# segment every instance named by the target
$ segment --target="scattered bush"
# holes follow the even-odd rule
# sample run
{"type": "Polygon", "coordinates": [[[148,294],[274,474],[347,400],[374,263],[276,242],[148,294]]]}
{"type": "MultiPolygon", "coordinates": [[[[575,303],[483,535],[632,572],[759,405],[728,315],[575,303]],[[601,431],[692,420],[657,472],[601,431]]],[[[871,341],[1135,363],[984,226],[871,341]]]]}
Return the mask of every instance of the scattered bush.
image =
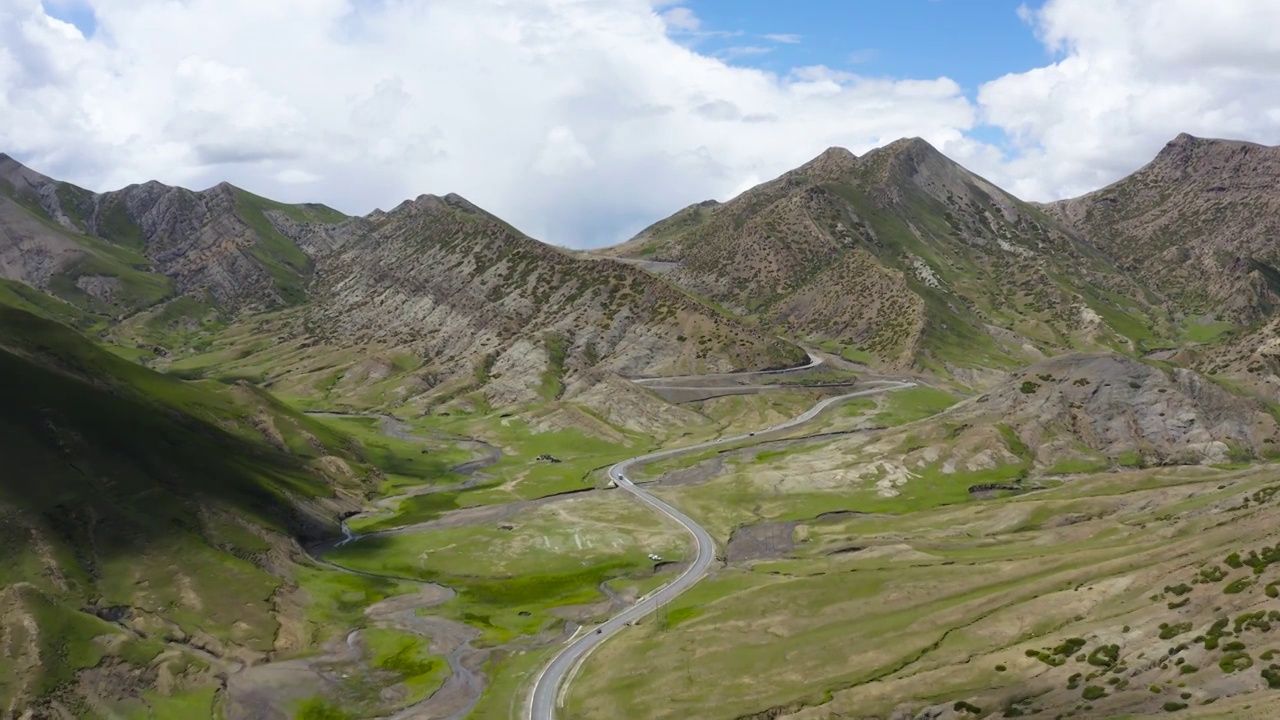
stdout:
{"type": "Polygon", "coordinates": [[[1222,672],[1229,674],[1242,671],[1252,667],[1253,661],[1251,657],[1242,651],[1225,654],[1218,664],[1222,672]]]}
{"type": "Polygon", "coordinates": [[[1280,665],[1272,664],[1261,672],[1262,678],[1267,682],[1269,689],[1280,689],[1280,665]]]}
{"type": "Polygon", "coordinates": [[[1174,712],[1182,710],[1188,707],[1186,703],[1174,701],[1169,701],[1163,704],[1163,709],[1167,712],[1174,712]]]}
{"type": "Polygon", "coordinates": [[[982,715],[982,710],[981,708],[966,701],[957,701],[953,706],[953,710],[956,712],[963,712],[976,715],[982,715]]]}
{"type": "Polygon", "coordinates": [[[1083,699],[1091,701],[1100,699],[1106,697],[1107,694],[1104,688],[1099,686],[1090,685],[1084,688],[1082,695],[1083,699]]]}
{"type": "Polygon", "coordinates": [[[1111,667],[1117,662],[1119,655],[1119,649],[1118,645],[1112,644],[1101,646],[1093,650],[1089,655],[1087,660],[1089,664],[1101,667],[1111,667]]]}
{"type": "Polygon", "coordinates": [[[1159,638],[1167,640],[1189,631],[1192,629],[1192,623],[1187,622],[1173,624],[1163,623],[1160,624],[1160,631],[1159,638]]]}
{"type": "Polygon", "coordinates": [[[1202,568],[1199,572],[1199,579],[1201,582],[1212,583],[1218,582],[1226,578],[1227,571],[1216,565],[1206,568],[1202,568]]]}
{"type": "Polygon", "coordinates": [[[1238,594],[1254,584],[1253,580],[1249,578],[1240,578],[1226,585],[1223,589],[1224,594],[1238,594]]]}
{"type": "Polygon", "coordinates": [[[1029,380],[1022,382],[1019,390],[1024,394],[1034,394],[1040,386],[1036,383],[1029,380]]]}

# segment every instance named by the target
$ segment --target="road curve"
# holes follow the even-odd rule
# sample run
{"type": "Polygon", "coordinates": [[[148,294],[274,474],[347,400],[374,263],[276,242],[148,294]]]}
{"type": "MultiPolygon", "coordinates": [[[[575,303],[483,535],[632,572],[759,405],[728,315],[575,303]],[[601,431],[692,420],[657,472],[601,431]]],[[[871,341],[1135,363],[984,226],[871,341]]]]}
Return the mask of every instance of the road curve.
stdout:
{"type": "Polygon", "coordinates": [[[741,441],[761,434],[790,428],[810,421],[829,406],[847,399],[899,390],[914,386],[914,382],[882,381],[878,387],[824,399],[804,413],[786,422],[755,432],[682,447],[658,451],[617,463],[608,469],[608,476],[616,485],[681,525],[696,540],[697,554],[692,564],[672,582],[649,594],[604,623],[571,640],[544,668],[535,681],[526,714],[527,720],[554,720],[560,694],[577,665],[592,651],[623,628],[669,602],[690,588],[704,576],[715,557],[715,542],[707,531],[686,515],[633,483],[626,475],[627,469],[634,465],[741,441]]]}
{"type": "Polygon", "coordinates": [[[795,373],[801,371],[815,368],[825,364],[823,358],[806,349],[809,360],[807,364],[800,366],[770,370],[752,371],[741,371],[725,373],[697,375],[675,376],[664,376],[645,378],[633,378],[631,382],[648,387],[648,383],[668,382],[693,379],[702,380],[743,376],[751,376],[795,373]]]}

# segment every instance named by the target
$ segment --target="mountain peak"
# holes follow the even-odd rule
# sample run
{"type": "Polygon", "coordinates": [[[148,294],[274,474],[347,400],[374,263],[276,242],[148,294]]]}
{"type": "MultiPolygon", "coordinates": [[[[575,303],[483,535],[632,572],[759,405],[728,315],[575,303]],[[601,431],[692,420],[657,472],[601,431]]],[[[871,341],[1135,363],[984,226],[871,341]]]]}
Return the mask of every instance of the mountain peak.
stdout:
{"type": "Polygon", "coordinates": [[[922,138],[918,137],[901,138],[890,143],[884,146],[881,150],[899,153],[905,152],[916,153],[924,153],[941,154],[934,146],[922,138]]]}
{"type": "Polygon", "coordinates": [[[813,159],[799,168],[800,172],[809,177],[817,179],[837,178],[848,174],[856,170],[857,156],[843,147],[834,146],[827,149],[813,159]]]}
{"type": "Polygon", "coordinates": [[[1236,174],[1247,171],[1239,163],[1255,163],[1259,152],[1274,158],[1268,165],[1273,164],[1275,156],[1280,149],[1245,141],[1213,138],[1201,138],[1184,132],[1178,135],[1164,146],[1148,166],[1138,172],[1163,174],[1176,173],[1178,177],[1218,178],[1225,172],[1236,174]]]}
{"type": "Polygon", "coordinates": [[[15,186],[24,185],[34,187],[52,183],[52,179],[28,167],[9,155],[0,152],[0,178],[15,186]]]}

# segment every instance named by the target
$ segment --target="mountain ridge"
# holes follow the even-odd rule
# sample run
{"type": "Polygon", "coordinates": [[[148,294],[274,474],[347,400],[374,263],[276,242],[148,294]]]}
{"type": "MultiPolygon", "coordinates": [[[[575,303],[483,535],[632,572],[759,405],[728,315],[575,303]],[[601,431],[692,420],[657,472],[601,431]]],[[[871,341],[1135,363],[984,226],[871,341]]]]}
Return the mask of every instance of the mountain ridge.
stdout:
{"type": "Polygon", "coordinates": [[[1013,366],[1062,349],[1116,346],[1139,340],[1091,317],[1114,314],[1105,305],[1121,304],[1123,314],[1156,315],[1147,291],[1118,273],[1106,257],[1044,214],[960,166],[921,138],[904,138],[859,156],[839,148],[829,149],[800,167],[693,216],[688,208],[602,254],[676,264],[662,275],[739,313],[755,316],[778,329],[868,352],[890,367],[957,367],[966,361],[945,336],[959,333],[980,352],[971,360],[1013,366]],[[878,310],[888,297],[891,319],[878,310]],[[825,297],[839,307],[823,309],[825,297]]]}

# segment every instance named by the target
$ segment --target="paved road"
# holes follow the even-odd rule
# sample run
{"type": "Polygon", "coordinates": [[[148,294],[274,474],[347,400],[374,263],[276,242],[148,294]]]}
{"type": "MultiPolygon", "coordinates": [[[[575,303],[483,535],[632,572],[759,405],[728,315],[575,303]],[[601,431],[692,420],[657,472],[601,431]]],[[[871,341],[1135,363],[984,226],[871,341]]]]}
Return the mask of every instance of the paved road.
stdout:
{"type": "MultiPolygon", "coordinates": [[[[624,627],[652,612],[690,588],[704,576],[715,557],[715,543],[709,533],[689,517],[632,482],[626,475],[630,466],[741,441],[750,437],[793,427],[808,422],[831,405],[850,398],[899,390],[914,386],[913,382],[883,381],[880,387],[858,391],[825,399],[796,418],[754,433],[725,438],[695,445],[659,451],[618,463],[608,469],[608,475],[618,487],[632,494],[662,514],[682,525],[696,540],[697,554],[692,564],[674,581],[651,593],[603,624],[575,638],[555,656],[536,679],[528,709],[527,720],[554,720],[561,692],[575,668],[593,650],[624,627]]],[[[814,357],[810,366],[822,363],[814,357]]]]}
{"type": "MultiPolygon", "coordinates": [[[[810,361],[805,365],[794,367],[771,370],[739,372],[699,375],[675,376],[667,376],[648,378],[634,378],[633,382],[648,387],[648,383],[674,382],[682,380],[705,380],[710,379],[780,374],[793,373],[814,368],[824,364],[824,360],[810,351],[806,350],[810,361]]],[[[698,388],[681,388],[685,389],[700,389],[698,388]]]]}

